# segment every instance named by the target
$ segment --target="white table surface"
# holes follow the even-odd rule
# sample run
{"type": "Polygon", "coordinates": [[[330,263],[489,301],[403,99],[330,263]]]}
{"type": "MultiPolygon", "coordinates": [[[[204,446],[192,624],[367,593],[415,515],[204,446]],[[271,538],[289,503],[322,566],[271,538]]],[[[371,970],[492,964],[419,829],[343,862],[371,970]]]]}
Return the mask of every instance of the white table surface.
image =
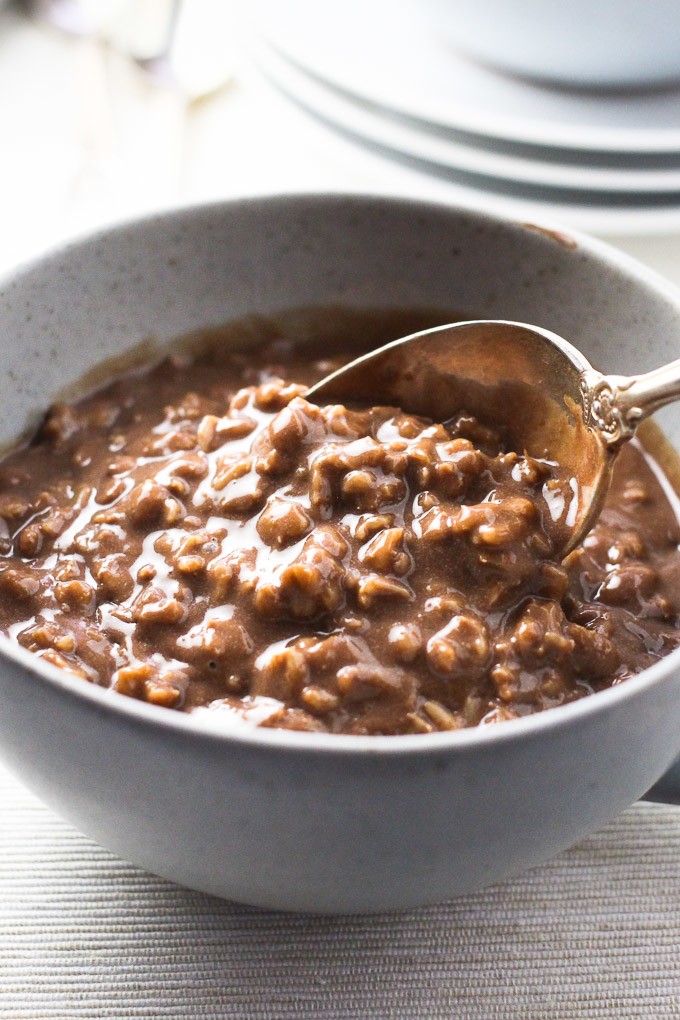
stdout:
{"type": "MultiPolygon", "coordinates": [[[[542,868],[478,896],[401,915],[333,920],[264,913],[182,890],[116,859],[62,822],[0,768],[0,1018],[28,1020],[111,1017],[226,1017],[527,1018],[534,1019],[680,1017],[680,808],[637,804],[605,829],[542,868]]],[[[303,190],[362,190],[451,199],[447,187],[354,147],[291,106],[250,69],[237,34],[224,49],[234,76],[213,98],[189,105],[171,89],[150,86],[117,55],[26,22],[9,9],[0,14],[0,271],[64,240],[117,219],[168,206],[247,194],[303,190]]],[[[616,237],[616,244],[680,285],[680,237],[616,237]]]]}

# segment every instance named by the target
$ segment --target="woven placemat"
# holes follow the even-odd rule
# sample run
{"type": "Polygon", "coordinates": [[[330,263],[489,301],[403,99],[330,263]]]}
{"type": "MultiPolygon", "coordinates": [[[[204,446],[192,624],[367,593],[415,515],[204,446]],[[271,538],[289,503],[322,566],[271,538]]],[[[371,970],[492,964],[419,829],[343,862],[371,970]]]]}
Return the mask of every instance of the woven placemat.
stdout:
{"type": "Polygon", "coordinates": [[[289,1018],[398,1020],[473,1020],[588,1020],[680,1017],[680,808],[639,803],[598,833],[539,869],[482,893],[429,908],[368,917],[316,917],[267,912],[222,901],[177,887],[127,864],[88,840],[32,798],[15,780],[0,775],[0,1017],[4,1020],[44,1020],[154,1018],[285,1020],[289,1018]]]}

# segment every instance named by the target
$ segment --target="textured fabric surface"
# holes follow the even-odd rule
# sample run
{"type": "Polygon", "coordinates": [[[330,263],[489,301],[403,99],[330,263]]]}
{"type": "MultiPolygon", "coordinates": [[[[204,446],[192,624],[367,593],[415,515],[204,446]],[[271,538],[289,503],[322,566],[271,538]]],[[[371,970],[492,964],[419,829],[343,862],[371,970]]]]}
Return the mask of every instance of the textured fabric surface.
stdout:
{"type": "Polygon", "coordinates": [[[329,918],[271,913],[224,902],[180,888],[130,866],[85,838],[33,799],[17,782],[0,774],[0,1019],[5,1020],[94,1020],[98,1018],[244,1018],[262,1020],[297,1018],[404,1018],[497,1020],[586,1020],[680,1017],[680,809],[639,803],[599,833],[537,870],[483,893],[430,908],[389,915],[329,918]]]}

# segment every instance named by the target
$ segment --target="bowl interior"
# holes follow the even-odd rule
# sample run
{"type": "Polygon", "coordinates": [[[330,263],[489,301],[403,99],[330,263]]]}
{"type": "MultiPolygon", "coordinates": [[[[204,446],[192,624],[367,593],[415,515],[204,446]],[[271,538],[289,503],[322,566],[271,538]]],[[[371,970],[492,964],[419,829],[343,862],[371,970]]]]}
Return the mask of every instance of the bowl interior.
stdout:
{"type": "MultiPolygon", "coordinates": [[[[360,307],[413,307],[454,308],[479,316],[527,321],[558,333],[582,349],[594,366],[620,374],[646,370],[675,357],[680,329],[680,300],[671,287],[644,268],[594,241],[493,219],[478,213],[406,201],[340,196],[294,196],[287,198],[238,202],[168,214],[111,230],[60,251],[5,280],[0,289],[0,334],[3,338],[3,398],[0,404],[0,444],[6,445],[31,426],[57,395],[107,359],[119,357],[146,339],[163,345],[179,335],[255,312],[269,312],[294,306],[336,304],[360,307]]],[[[680,446],[680,407],[663,413],[665,433],[680,446]]]]}

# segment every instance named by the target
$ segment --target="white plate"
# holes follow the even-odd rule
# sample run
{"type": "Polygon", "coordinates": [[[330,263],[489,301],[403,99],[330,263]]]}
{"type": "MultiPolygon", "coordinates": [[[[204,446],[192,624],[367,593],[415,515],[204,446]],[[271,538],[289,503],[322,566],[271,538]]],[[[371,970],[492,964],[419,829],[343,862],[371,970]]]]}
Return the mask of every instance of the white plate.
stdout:
{"type": "Polygon", "coordinates": [[[465,132],[504,142],[596,153],[655,154],[680,154],[680,88],[654,92],[603,93],[570,91],[542,86],[495,72],[466,59],[430,30],[418,12],[416,1],[397,3],[393,0],[347,0],[333,5],[311,0],[258,0],[254,5],[260,30],[272,44],[301,67],[355,97],[449,131],[465,132]]]}
{"type": "Polygon", "coordinates": [[[523,189],[530,188],[532,197],[538,189],[557,189],[574,194],[570,197],[577,202],[586,192],[590,201],[625,201],[629,204],[638,204],[663,196],[680,200],[680,169],[643,169],[600,167],[539,160],[474,146],[395,117],[354,99],[299,68],[265,42],[255,49],[255,58],[260,66],[290,98],[339,129],[368,143],[431,165],[434,172],[450,170],[459,176],[494,178],[498,187],[504,184],[523,189]]]}
{"type": "MultiPolygon", "coordinates": [[[[571,228],[613,239],[622,236],[660,236],[677,234],[680,230],[680,201],[657,208],[642,204],[619,206],[588,205],[584,202],[565,203],[558,200],[554,192],[552,201],[502,194],[495,190],[495,181],[489,177],[486,187],[475,187],[432,173],[426,163],[413,159],[398,159],[384,148],[369,144],[355,135],[350,139],[348,134],[317,115],[312,119],[296,100],[280,111],[282,121],[286,112],[290,112],[290,145],[299,147],[310,162],[307,189],[321,191],[336,190],[392,194],[479,208],[522,222],[541,224],[559,231],[571,228]]],[[[284,99],[281,88],[268,76],[252,64],[246,71],[253,74],[261,87],[284,99]]],[[[269,188],[260,189],[255,181],[253,194],[268,192],[269,188]]]]}

